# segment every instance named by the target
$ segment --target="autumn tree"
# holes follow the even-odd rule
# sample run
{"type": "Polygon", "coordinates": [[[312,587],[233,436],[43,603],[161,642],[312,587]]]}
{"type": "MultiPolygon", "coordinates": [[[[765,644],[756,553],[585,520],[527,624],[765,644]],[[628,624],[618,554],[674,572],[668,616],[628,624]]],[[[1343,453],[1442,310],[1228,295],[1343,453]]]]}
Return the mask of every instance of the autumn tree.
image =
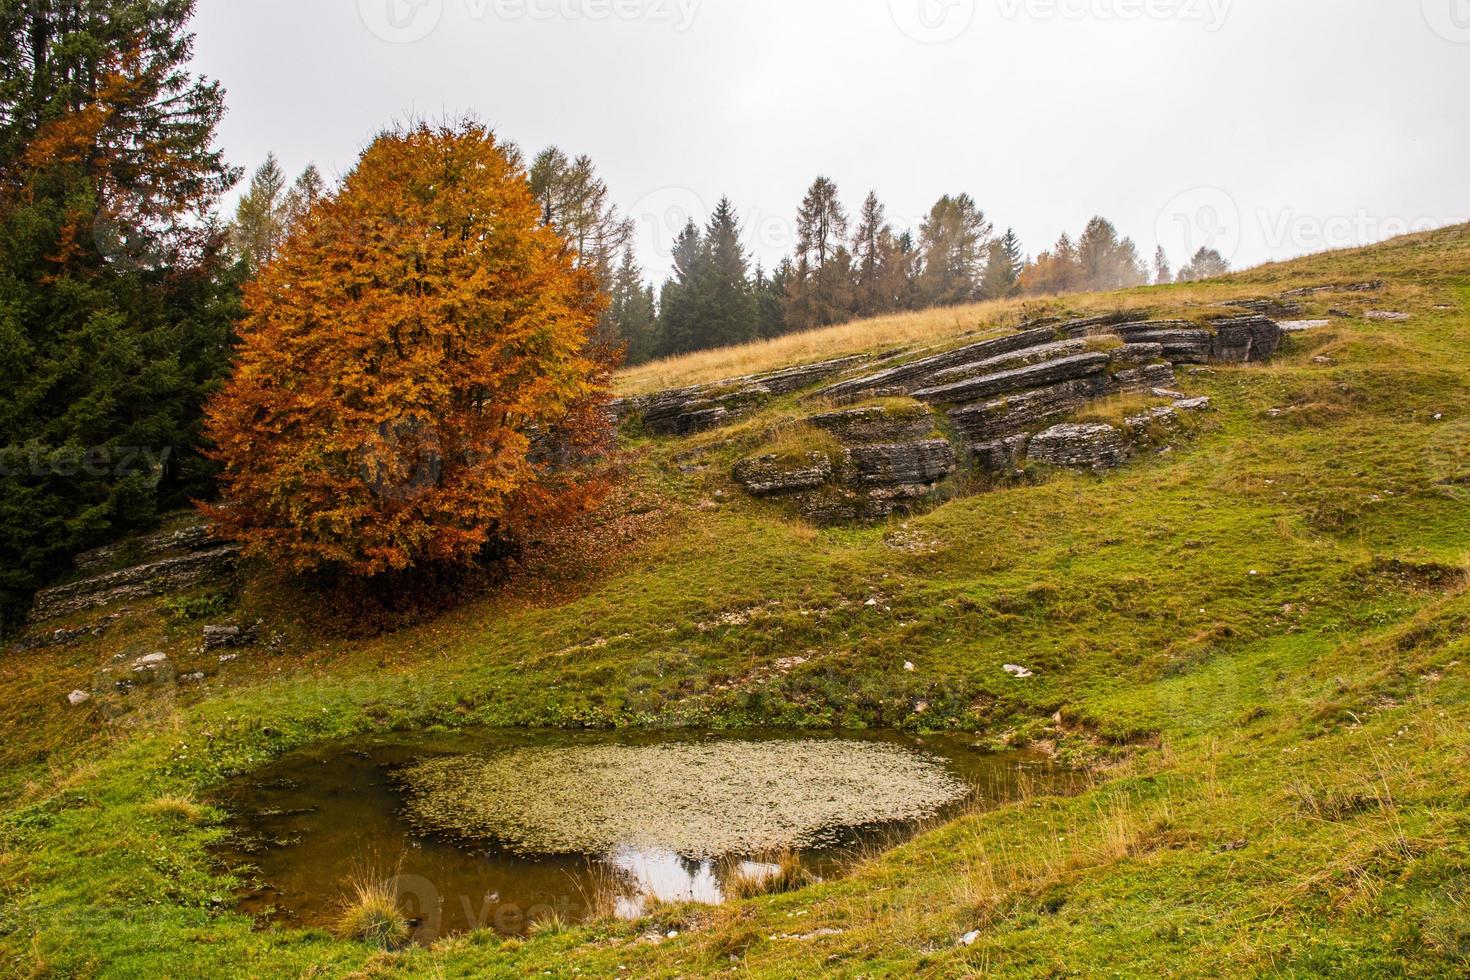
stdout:
{"type": "Polygon", "coordinates": [[[247,288],[236,372],[208,409],[208,430],[217,448],[228,505],[208,509],[212,517],[250,550],[298,572],[342,572],[360,576],[475,560],[488,546],[518,541],[538,527],[592,504],[602,484],[568,462],[598,449],[608,434],[603,410],[607,369],[588,354],[602,303],[591,272],[578,269],[556,233],[544,225],[522,169],[485,128],[469,123],[456,127],[419,126],[383,134],[370,146],[337,193],[322,200],[284,242],[274,261],[247,288]]]}
{"type": "Polygon", "coordinates": [[[198,455],[200,403],[222,371],[236,294],[212,216],[220,195],[238,179],[213,142],[224,108],[221,88],[191,72],[193,0],[49,0],[0,4],[0,248],[0,573],[0,619],[23,609],[29,592],[65,568],[69,555],[152,521],[159,512],[209,489],[209,471],[198,455]]]}

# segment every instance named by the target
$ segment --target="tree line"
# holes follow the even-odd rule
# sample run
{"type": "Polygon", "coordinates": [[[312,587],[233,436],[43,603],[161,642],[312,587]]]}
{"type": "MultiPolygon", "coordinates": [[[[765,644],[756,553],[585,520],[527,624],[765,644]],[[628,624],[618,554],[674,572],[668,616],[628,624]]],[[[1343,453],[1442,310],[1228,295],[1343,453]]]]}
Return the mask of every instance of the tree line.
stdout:
{"type": "Polygon", "coordinates": [[[1053,246],[1030,258],[1012,228],[1000,233],[969,193],[941,196],[915,230],[895,227],[876,192],[867,193],[855,217],[849,214],[832,179],[821,175],[812,183],[795,214],[795,251],[770,270],[753,261],[745,245],[737,208],[729,198],[720,199],[704,226],[691,220],[672,242],[672,272],[657,290],[645,277],[632,248],[633,225],[608,202],[607,189],[585,156],[570,164],[559,150],[543,152],[531,170],[533,186],[550,201],[561,174],[576,175],[566,182],[581,190],[546,210],[546,219],[563,233],[598,275],[611,300],[599,330],[604,339],[622,345],[629,364],[706,349],[729,346],[873,316],[1024,295],[1051,295],[1200,280],[1223,274],[1229,266],[1218,252],[1202,247],[1176,275],[1160,247],[1151,266],[1140,258],[1136,245],[1102,217],[1094,217],[1076,238],[1064,233],[1053,246]]]}

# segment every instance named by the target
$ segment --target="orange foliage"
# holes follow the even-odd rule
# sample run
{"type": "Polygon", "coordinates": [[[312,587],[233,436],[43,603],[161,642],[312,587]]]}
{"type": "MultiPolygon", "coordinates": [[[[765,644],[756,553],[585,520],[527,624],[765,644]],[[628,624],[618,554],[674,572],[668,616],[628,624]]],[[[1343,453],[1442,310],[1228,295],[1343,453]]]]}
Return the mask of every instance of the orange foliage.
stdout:
{"type": "Polygon", "coordinates": [[[484,128],[471,123],[455,129],[421,127],[382,135],[369,148],[338,194],[319,203],[247,291],[237,370],[208,409],[208,429],[222,463],[225,505],[207,509],[225,533],[298,572],[333,570],[368,576],[435,563],[469,563],[490,546],[520,541],[539,527],[593,507],[607,490],[607,472],[590,462],[605,454],[611,435],[605,405],[611,364],[589,346],[604,301],[589,274],[577,271],[558,236],[541,224],[523,172],[484,128]]]}

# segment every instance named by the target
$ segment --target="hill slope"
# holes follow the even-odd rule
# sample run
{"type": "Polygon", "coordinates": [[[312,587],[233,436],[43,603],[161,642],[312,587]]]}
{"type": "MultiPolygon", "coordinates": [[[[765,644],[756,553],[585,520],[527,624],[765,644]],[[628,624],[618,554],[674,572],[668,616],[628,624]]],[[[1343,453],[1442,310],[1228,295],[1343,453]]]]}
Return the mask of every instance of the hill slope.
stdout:
{"type": "MultiPolygon", "coordinates": [[[[1049,303],[1082,314],[1146,305],[1168,316],[1226,300],[1381,277],[1388,285],[1371,293],[1324,291],[1297,300],[1331,326],[1293,336],[1272,364],[1214,368],[1187,381],[1214,401],[1213,421],[1192,441],[1102,478],[1071,475],[954,500],[926,515],[871,528],[814,529],[734,490],[729,466],[792,410],[782,403],[715,433],[636,445],[633,487],[578,540],[555,543],[516,585],[392,636],[358,641],[318,636],[263,572],[231,598],[137,605],[101,637],[0,661],[5,774],[0,783],[0,959],[6,973],[102,976],[338,976],[700,975],[737,969],[764,976],[861,975],[1252,974],[1462,975],[1470,948],[1470,640],[1470,454],[1470,226],[1253,270],[1222,282],[1049,303]],[[646,942],[649,924],[607,923],[509,941],[479,934],[391,955],[314,932],[260,931],[228,908],[229,886],[205,849],[223,833],[210,809],[181,818],[158,799],[193,796],[296,745],[383,728],[479,724],[569,726],[877,726],[969,731],[996,745],[1037,745],[1095,773],[1092,790],[969,816],[866,863],[851,877],[776,898],[658,914],[665,942],[646,942]],[[203,681],[71,707],[65,692],[90,686],[118,655],[162,649],[203,681]],[[242,622],[262,618],[274,641],[227,664],[199,650],[190,608],[218,609],[242,622]],[[1368,310],[1405,312],[1407,320],[1367,319],[1368,310]],[[1037,676],[1017,680],[1003,665],[1024,664],[1037,676]]],[[[928,344],[1044,311],[1012,304],[837,329],[801,340],[803,357],[831,357],[921,340],[928,344]]],[[[629,390],[713,379],[707,355],[624,380],[629,390]]],[[[736,352],[741,371],[784,366],[790,349],[736,352]]]]}

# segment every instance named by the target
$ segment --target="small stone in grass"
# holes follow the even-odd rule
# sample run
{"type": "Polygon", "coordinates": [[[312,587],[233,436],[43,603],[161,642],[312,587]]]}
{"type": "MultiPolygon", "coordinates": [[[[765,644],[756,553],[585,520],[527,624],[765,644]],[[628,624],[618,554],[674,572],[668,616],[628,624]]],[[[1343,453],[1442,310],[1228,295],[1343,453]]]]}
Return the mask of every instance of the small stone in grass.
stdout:
{"type": "Polygon", "coordinates": [[[960,939],[959,944],[965,946],[972,946],[977,942],[981,935],[980,930],[975,930],[966,934],[960,939]]]}
{"type": "Polygon", "coordinates": [[[1021,679],[1031,678],[1035,676],[1034,672],[1024,667],[1012,664],[1008,664],[1003,667],[1005,672],[1016,678],[1021,679]]]}
{"type": "Polygon", "coordinates": [[[91,693],[80,690],[75,690],[69,694],[68,699],[69,703],[73,706],[78,706],[91,700],[91,693]]]}

